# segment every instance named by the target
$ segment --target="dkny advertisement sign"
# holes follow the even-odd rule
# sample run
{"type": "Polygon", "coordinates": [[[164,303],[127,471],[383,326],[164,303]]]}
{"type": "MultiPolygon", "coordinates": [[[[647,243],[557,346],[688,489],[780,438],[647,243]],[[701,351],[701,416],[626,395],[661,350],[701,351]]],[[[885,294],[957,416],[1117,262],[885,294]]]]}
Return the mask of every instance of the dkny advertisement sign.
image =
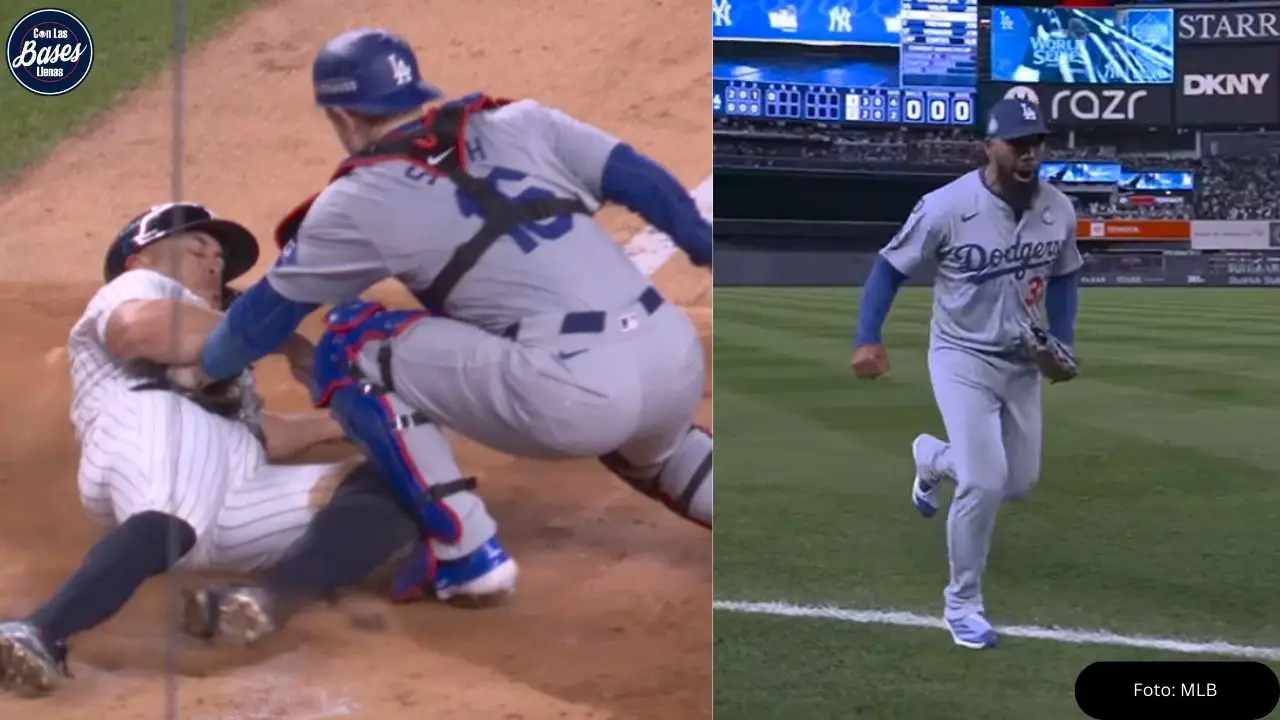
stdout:
{"type": "Polygon", "coordinates": [[[1228,49],[1209,47],[1192,47],[1181,49],[1178,55],[1174,116],[1180,127],[1209,127],[1239,124],[1243,122],[1259,125],[1272,125],[1280,122],[1280,45],[1248,45],[1228,49]]]}
{"type": "Polygon", "coordinates": [[[980,90],[980,102],[985,116],[991,105],[1002,98],[1013,98],[1031,101],[1040,107],[1050,125],[1066,129],[1077,127],[1095,127],[1108,125],[1153,126],[1166,126],[1172,123],[1173,88],[1168,85],[1093,85],[984,83],[980,90]]]}

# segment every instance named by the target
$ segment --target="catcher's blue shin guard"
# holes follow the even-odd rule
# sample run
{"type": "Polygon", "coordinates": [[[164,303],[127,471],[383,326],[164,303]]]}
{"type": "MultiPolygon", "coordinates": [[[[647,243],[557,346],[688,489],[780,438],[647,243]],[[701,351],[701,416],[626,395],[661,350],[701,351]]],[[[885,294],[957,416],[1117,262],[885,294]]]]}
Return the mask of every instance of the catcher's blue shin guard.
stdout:
{"type": "MultiPolygon", "coordinates": [[[[394,582],[393,597],[402,600],[416,599],[429,587],[437,597],[446,598],[454,594],[473,594],[471,588],[499,587],[514,582],[515,565],[491,532],[487,541],[465,557],[437,562],[429,540],[451,545],[460,541],[464,523],[444,499],[454,494],[474,491],[476,484],[473,478],[452,479],[446,482],[430,482],[415,461],[413,447],[420,449],[429,420],[388,393],[379,383],[364,377],[356,362],[362,346],[369,341],[391,339],[425,314],[420,311],[389,311],[379,304],[357,301],[335,308],[328,317],[328,329],[318,344],[314,372],[313,398],[318,407],[328,407],[348,436],[382,472],[423,529],[427,539],[405,565],[394,582]],[[418,441],[408,438],[418,428],[418,441]]],[[[448,442],[433,428],[428,437],[442,453],[448,442]]]]}

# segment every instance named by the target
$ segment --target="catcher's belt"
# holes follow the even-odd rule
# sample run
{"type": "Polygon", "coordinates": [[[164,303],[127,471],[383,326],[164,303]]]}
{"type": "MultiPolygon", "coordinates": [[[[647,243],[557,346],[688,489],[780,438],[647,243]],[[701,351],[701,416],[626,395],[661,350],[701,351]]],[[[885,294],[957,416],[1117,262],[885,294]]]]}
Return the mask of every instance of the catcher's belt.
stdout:
{"type": "Polygon", "coordinates": [[[1069,381],[1078,375],[1079,363],[1070,347],[1039,326],[1033,323],[1027,323],[1023,328],[1022,337],[1023,343],[1044,376],[1054,383],[1069,381]]]}

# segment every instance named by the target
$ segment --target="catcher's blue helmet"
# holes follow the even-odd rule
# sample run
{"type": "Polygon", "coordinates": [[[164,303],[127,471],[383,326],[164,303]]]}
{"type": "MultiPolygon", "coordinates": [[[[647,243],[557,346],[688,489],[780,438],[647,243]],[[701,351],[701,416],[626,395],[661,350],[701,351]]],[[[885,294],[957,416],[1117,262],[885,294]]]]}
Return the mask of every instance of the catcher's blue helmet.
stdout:
{"type": "Polygon", "coordinates": [[[328,41],[320,50],[313,64],[313,80],[316,102],[322,107],[331,107],[377,116],[390,116],[410,111],[442,96],[439,89],[423,80],[413,50],[404,39],[388,31],[374,28],[365,28],[346,32],[328,41]]]}

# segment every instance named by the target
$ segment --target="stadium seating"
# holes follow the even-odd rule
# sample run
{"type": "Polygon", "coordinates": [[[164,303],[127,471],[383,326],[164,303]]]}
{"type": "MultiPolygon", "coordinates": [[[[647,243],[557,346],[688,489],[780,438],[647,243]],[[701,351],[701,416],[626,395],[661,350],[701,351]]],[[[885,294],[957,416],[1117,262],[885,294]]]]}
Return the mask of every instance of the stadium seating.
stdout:
{"type": "MultiPolygon", "coordinates": [[[[1079,208],[1081,216],[1097,218],[1160,218],[1238,220],[1280,219],[1280,133],[1229,133],[1204,136],[1201,151],[1196,153],[1194,135],[1178,133],[1132,133],[1120,136],[1110,129],[1106,136],[1090,137],[1076,133],[1076,147],[1068,147],[1063,136],[1051,138],[1048,160],[1113,160],[1133,169],[1194,170],[1198,186],[1192,203],[1141,205],[1090,202],[1079,208]]],[[[928,166],[955,172],[981,165],[984,155],[975,132],[955,129],[935,130],[913,128],[855,129],[809,124],[762,123],[720,118],[715,126],[715,162],[764,166],[797,164],[882,170],[887,167],[928,166]]]]}

